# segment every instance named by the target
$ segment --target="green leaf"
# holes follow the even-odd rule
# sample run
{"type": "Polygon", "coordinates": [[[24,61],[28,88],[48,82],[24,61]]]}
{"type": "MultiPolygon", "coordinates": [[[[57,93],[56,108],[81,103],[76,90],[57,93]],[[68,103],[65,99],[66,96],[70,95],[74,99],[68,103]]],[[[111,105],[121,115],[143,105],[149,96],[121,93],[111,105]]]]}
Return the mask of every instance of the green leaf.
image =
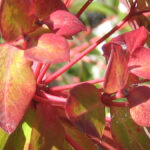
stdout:
{"type": "Polygon", "coordinates": [[[7,141],[9,136],[8,133],[7,133],[2,129],[0,127],[0,150],[4,150],[3,149],[7,141]]]}
{"type": "Polygon", "coordinates": [[[129,113],[129,109],[127,108],[120,108],[112,107],[111,110],[112,115],[112,119],[111,130],[114,137],[120,149],[120,150],[124,149],[129,150],[149,150],[150,146],[150,140],[143,128],[135,124],[131,118],[129,113]]]}

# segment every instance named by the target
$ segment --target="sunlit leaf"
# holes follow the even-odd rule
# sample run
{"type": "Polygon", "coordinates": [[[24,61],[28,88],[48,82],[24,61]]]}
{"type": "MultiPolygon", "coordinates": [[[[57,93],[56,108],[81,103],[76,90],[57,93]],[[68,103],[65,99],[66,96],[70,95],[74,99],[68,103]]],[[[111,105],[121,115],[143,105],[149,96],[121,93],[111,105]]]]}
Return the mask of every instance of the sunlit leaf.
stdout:
{"type": "Polygon", "coordinates": [[[130,57],[128,66],[129,66],[131,72],[136,75],[143,78],[148,79],[150,79],[150,59],[149,61],[150,55],[150,49],[144,48],[145,47],[140,47],[138,48],[134,51],[130,57]]]}
{"type": "Polygon", "coordinates": [[[0,150],[4,150],[3,149],[7,141],[9,136],[8,133],[7,133],[2,129],[0,127],[0,150]]]}
{"type": "Polygon", "coordinates": [[[121,47],[118,45],[115,44],[111,46],[113,47],[112,49],[108,63],[105,77],[104,87],[104,91],[107,93],[113,93],[120,90],[125,87],[128,77],[128,68],[127,64],[128,62],[128,58],[125,50],[124,52],[121,47]]]}
{"type": "Polygon", "coordinates": [[[19,125],[17,129],[10,135],[4,148],[4,150],[29,150],[30,138],[31,138],[32,124],[33,119],[34,115],[34,109],[32,105],[28,110],[22,121],[19,125]]]}
{"type": "Polygon", "coordinates": [[[70,57],[69,56],[69,46],[65,38],[61,36],[55,34],[49,33],[45,33],[47,34],[44,34],[39,38],[37,46],[36,46],[25,51],[25,54],[26,58],[30,59],[34,61],[38,61],[44,63],[58,63],[66,61],[68,61],[70,57]]]}
{"type": "Polygon", "coordinates": [[[135,124],[131,118],[129,113],[129,109],[127,108],[119,108],[113,107],[111,108],[112,116],[112,120],[111,129],[113,136],[114,137],[116,142],[119,147],[119,150],[125,149],[128,150],[149,150],[150,144],[150,140],[148,136],[146,134],[143,128],[135,124]]]}
{"type": "Polygon", "coordinates": [[[50,14],[50,23],[52,23],[52,25],[51,25],[53,30],[59,35],[63,35],[64,36],[69,37],[83,30],[86,30],[85,26],[83,25],[79,19],[69,12],[62,10],[58,10],[53,12],[50,14]]]}
{"type": "Polygon", "coordinates": [[[130,113],[132,118],[138,125],[143,126],[150,126],[150,87],[146,86],[140,86],[136,88],[135,88],[131,91],[130,92],[128,98],[128,99],[130,106],[130,113]]]}
{"type": "Polygon", "coordinates": [[[35,80],[32,72],[30,66],[31,65],[29,61],[27,61],[24,57],[24,52],[12,46],[5,44],[1,45],[0,46],[0,80],[0,127],[4,129],[6,131],[10,133],[14,131],[17,126],[22,118],[30,102],[35,91],[35,80]]]}
{"type": "Polygon", "coordinates": [[[87,83],[83,83],[75,87],[70,91],[70,95],[66,108],[66,112],[69,118],[76,127],[80,130],[85,133],[92,138],[96,140],[99,140],[103,133],[104,126],[105,120],[104,122],[105,115],[104,106],[102,103],[98,94],[98,90],[92,85],[87,83]]]}
{"type": "Polygon", "coordinates": [[[11,41],[16,39],[22,35],[24,35],[30,32],[35,30],[38,26],[35,24],[36,18],[36,17],[34,14],[33,8],[32,7],[31,2],[30,0],[26,1],[28,0],[5,0],[2,5],[2,7],[0,11],[0,28],[4,39],[8,41],[11,41]]]}
{"type": "Polygon", "coordinates": [[[51,107],[50,105],[44,104],[38,104],[36,108],[35,116],[34,117],[34,121],[32,125],[33,129],[32,128],[32,133],[31,138],[30,145],[29,149],[32,150],[54,150],[56,149],[63,150],[64,138],[64,130],[59,121],[55,108],[51,107]]]}

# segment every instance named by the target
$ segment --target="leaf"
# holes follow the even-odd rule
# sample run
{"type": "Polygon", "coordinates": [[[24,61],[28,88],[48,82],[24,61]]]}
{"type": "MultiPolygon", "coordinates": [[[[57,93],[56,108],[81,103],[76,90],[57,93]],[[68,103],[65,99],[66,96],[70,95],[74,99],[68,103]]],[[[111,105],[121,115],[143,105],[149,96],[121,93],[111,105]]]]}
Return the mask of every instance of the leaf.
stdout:
{"type": "Polygon", "coordinates": [[[29,150],[29,144],[31,136],[32,127],[32,123],[34,115],[34,111],[35,111],[33,106],[31,105],[29,108],[22,121],[19,125],[17,129],[10,135],[4,148],[4,150],[29,150]]]}
{"type": "Polygon", "coordinates": [[[69,45],[64,37],[55,34],[49,33],[45,33],[47,34],[44,34],[39,38],[37,46],[29,49],[25,51],[25,57],[29,59],[34,61],[38,61],[44,63],[58,63],[66,61],[69,61],[69,45]]]}
{"type": "Polygon", "coordinates": [[[70,98],[69,96],[68,102],[66,106],[66,112],[69,118],[74,125],[80,130],[85,133],[93,139],[100,141],[100,136],[102,136],[105,124],[105,115],[104,106],[102,103],[98,94],[98,90],[92,85],[87,83],[83,83],[83,84],[78,85],[71,89],[70,94],[70,98]]]}
{"type": "Polygon", "coordinates": [[[121,47],[118,45],[115,44],[111,46],[113,47],[112,49],[108,63],[105,76],[104,89],[105,92],[108,93],[113,93],[120,90],[125,87],[126,83],[127,83],[128,75],[128,65],[127,67],[128,61],[128,57],[125,50],[124,52],[121,47]]]}
{"type": "Polygon", "coordinates": [[[60,0],[54,0],[56,1],[52,0],[33,0],[34,4],[35,11],[37,15],[40,19],[44,19],[48,17],[50,14],[51,13],[57,10],[67,10],[67,9],[64,3],[60,0]]]}
{"type": "Polygon", "coordinates": [[[106,58],[109,58],[111,51],[113,43],[114,44],[120,45],[121,46],[123,50],[127,50],[130,54],[137,48],[140,46],[143,46],[147,39],[147,34],[146,30],[143,26],[138,29],[125,33],[120,35],[115,38],[114,38],[108,43],[103,46],[104,56],[106,56],[106,58]]]}
{"type": "Polygon", "coordinates": [[[138,48],[134,51],[130,57],[128,66],[129,66],[131,72],[136,75],[143,78],[148,79],[150,79],[150,60],[149,62],[150,54],[150,49],[144,48],[145,47],[140,47],[138,48]]]}
{"type": "Polygon", "coordinates": [[[11,133],[13,132],[19,123],[23,116],[35,92],[35,88],[36,88],[35,84],[35,80],[32,71],[30,67],[30,62],[25,59],[24,56],[24,52],[14,47],[7,44],[2,44],[4,45],[0,45],[0,80],[0,109],[0,127],[4,129],[6,132],[11,133]]]}
{"type": "Polygon", "coordinates": [[[33,123],[32,126],[33,127],[32,132],[31,138],[30,145],[29,149],[32,150],[53,150],[58,148],[59,150],[63,150],[64,138],[65,135],[64,130],[59,121],[59,119],[56,110],[52,106],[45,104],[37,104],[36,110],[33,123]]]}
{"type": "Polygon", "coordinates": [[[130,106],[130,113],[132,118],[138,125],[143,126],[150,126],[150,87],[146,86],[140,86],[136,88],[135,88],[131,91],[130,92],[128,98],[128,99],[130,106]]]}
{"type": "MultiPolygon", "coordinates": [[[[84,150],[99,150],[100,148],[97,144],[92,141],[88,136],[79,130],[68,121],[66,120],[62,120],[62,124],[65,130],[66,136],[67,141],[72,143],[73,145],[77,145],[75,146],[79,148],[77,149],[84,150]]],[[[69,150],[70,149],[66,149],[66,144],[63,146],[65,146],[65,150],[69,150]]]]}
{"type": "Polygon", "coordinates": [[[8,139],[8,135],[9,137],[8,133],[7,133],[3,130],[0,128],[0,150],[4,150],[3,149],[8,139]]]}
{"type": "Polygon", "coordinates": [[[113,137],[112,136],[110,126],[107,122],[106,124],[103,136],[102,137],[102,142],[101,142],[103,150],[117,150],[117,146],[115,142],[113,137]]]}
{"type": "Polygon", "coordinates": [[[28,0],[5,0],[4,2],[3,0],[2,6],[0,12],[0,27],[2,34],[3,38],[8,41],[10,41],[14,40],[18,38],[22,35],[24,35],[30,32],[35,30],[38,26],[36,24],[35,25],[36,17],[33,10],[30,0],[26,1],[28,0]]]}
{"type": "Polygon", "coordinates": [[[123,149],[130,150],[149,150],[150,144],[150,140],[148,136],[146,134],[143,128],[135,124],[131,118],[129,113],[129,109],[127,108],[123,108],[111,107],[112,117],[112,119],[111,130],[116,142],[118,145],[119,146],[119,150],[125,150],[123,149]]]}
{"type": "Polygon", "coordinates": [[[59,35],[61,35],[67,37],[73,36],[73,35],[78,33],[79,32],[83,30],[86,30],[85,26],[83,25],[79,19],[69,12],[67,11],[62,10],[59,10],[52,12],[49,17],[52,29],[53,30],[59,35]]]}

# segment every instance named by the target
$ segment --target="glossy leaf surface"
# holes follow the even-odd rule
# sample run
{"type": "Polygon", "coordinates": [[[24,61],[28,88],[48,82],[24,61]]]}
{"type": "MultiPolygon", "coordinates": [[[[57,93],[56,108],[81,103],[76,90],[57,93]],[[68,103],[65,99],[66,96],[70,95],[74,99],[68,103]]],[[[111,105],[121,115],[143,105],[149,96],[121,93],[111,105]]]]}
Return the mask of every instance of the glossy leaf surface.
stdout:
{"type": "Polygon", "coordinates": [[[62,36],[68,37],[72,36],[83,30],[86,30],[85,26],[84,26],[78,18],[69,12],[62,10],[58,10],[53,12],[50,14],[49,20],[50,18],[50,23],[52,23],[52,25],[51,25],[53,30],[59,35],[64,35],[62,36]]]}
{"type": "Polygon", "coordinates": [[[130,113],[132,118],[138,125],[143,126],[150,126],[150,87],[148,86],[140,86],[136,88],[131,91],[130,92],[128,98],[128,99],[130,106],[130,113]]]}
{"type": "Polygon", "coordinates": [[[143,128],[134,123],[131,117],[130,118],[129,109],[127,108],[120,108],[112,107],[111,109],[112,117],[112,121],[111,130],[116,142],[119,147],[119,150],[125,149],[130,150],[134,150],[132,149],[139,150],[149,150],[150,144],[150,140],[149,138],[146,134],[143,128]]]}
{"type": "Polygon", "coordinates": [[[3,2],[2,7],[0,11],[0,28],[4,39],[8,41],[10,41],[14,40],[22,35],[23,35],[35,30],[38,26],[35,24],[36,18],[36,17],[34,14],[33,7],[32,9],[31,1],[29,0],[28,1],[24,0],[6,0],[4,1],[3,2]]]}
{"type": "Polygon", "coordinates": [[[30,59],[34,61],[38,61],[44,63],[58,63],[66,61],[70,60],[69,59],[69,46],[65,38],[61,36],[49,33],[45,33],[47,34],[44,34],[39,38],[37,46],[29,49],[25,51],[25,54],[26,58],[30,59]]]}
{"type": "Polygon", "coordinates": [[[105,124],[104,118],[105,118],[104,106],[102,103],[98,94],[98,90],[92,85],[87,83],[83,83],[75,87],[70,91],[70,95],[66,108],[66,112],[69,118],[78,129],[85,133],[93,139],[95,139],[99,140],[102,135],[105,124]]]}
{"type": "Polygon", "coordinates": [[[29,149],[32,150],[52,150],[56,149],[63,150],[64,138],[64,130],[59,121],[55,108],[51,107],[50,105],[44,104],[38,104],[36,108],[36,110],[33,123],[32,126],[33,127],[32,132],[31,138],[30,145],[29,149]]]}
{"type": "Polygon", "coordinates": [[[145,47],[140,47],[138,48],[134,51],[130,57],[129,63],[128,65],[130,69],[131,72],[136,75],[145,79],[150,79],[150,60],[149,62],[150,54],[150,49],[144,48],[145,47]]]}
{"type": "Polygon", "coordinates": [[[121,47],[118,45],[115,44],[111,46],[113,47],[112,49],[108,63],[108,64],[105,77],[104,87],[104,91],[107,93],[113,93],[120,90],[125,87],[128,77],[128,65],[127,67],[128,58],[125,50],[124,52],[121,47]]]}
{"type": "Polygon", "coordinates": [[[17,126],[22,118],[30,102],[35,91],[35,80],[32,72],[30,66],[31,65],[29,61],[27,61],[24,57],[24,52],[12,46],[5,44],[0,46],[0,73],[1,71],[0,78],[0,126],[6,131],[10,133],[14,131],[17,126]]]}

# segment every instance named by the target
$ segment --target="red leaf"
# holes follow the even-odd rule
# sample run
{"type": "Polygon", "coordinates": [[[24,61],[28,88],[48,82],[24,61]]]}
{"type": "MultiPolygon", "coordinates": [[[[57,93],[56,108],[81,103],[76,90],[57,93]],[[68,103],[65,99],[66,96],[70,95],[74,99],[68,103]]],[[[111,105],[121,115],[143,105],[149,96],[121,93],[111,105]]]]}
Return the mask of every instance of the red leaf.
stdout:
{"type": "Polygon", "coordinates": [[[123,51],[121,47],[118,45],[115,44],[111,46],[114,48],[112,49],[108,64],[105,77],[104,87],[104,91],[107,93],[113,93],[120,90],[125,87],[128,77],[128,67],[127,69],[128,58],[126,54],[126,51],[123,51]]]}
{"type": "Polygon", "coordinates": [[[11,41],[16,39],[22,35],[23,35],[35,30],[38,26],[35,24],[36,18],[34,11],[31,4],[30,0],[26,1],[28,0],[4,0],[0,12],[0,27],[2,34],[3,38],[8,41],[11,41]]]}
{"type": "Polygon", "coordinates": [[[93,139],[99,140],[103,133],[104,126],[105,122],[105,117],[104,106],[101,102],[98,94],[98,90],[92,85],[87,83],[83,83],[75,87],[70,91],[70,95],[66,108],[66,112],[69,118],[78,129],[85,133],[93,139]]]}
{"type": "Polygon", "coordinates": [[[130,105],[130,113],[132,118],[138,125],[143,126],[150,126],[150,87],[146,86],[142,86],[138,87],[129,92],[128,100],[130,105]]]}
{"type": "Polygon", "coordinates": [[[25,54],[26,58],[30,59],[34,61],[39,61],[43,63],[58,63],[66,61],[70,60],[69,59],[69,46],[65,38],[61,36],[49,33],[45,34],[44,34],[39,38],[37,46],[29,49],[25,51],[25,54]]]}
{"type": "Polygon", "coordinates": [[[134,122],[130,116],[128,108],[123,108],[111,107],[112,119],[111,127],[111,131],[116,143],[119,147],[117,150],[149,150],[150,144],[150,140],[146,133],[145,132],[143,128],[134,123],[134,122]]]}
{"type": "Polygon", "coordinates": [[[67,9],[64,3],[60,0],[54,0],[56,1],[52,0],[33,0],[34,4],[34,6],[37,16],[42,19],[47,18],[50,14],[51,13],[54,11],[59,10],[67,10],[67,9]]]}
{"type": "Polygon", "coordinates": [[[104,56],[108,59],[110,55],[112,47],[112,44],[116,44],[121,46],[123,50],[126,50],[130,52],[131,54],[137,47],[142,46],[143,46],[147,39],[147,34],[146,30],[143,26],[138,29],[128,32],[118,36],[115,38],[114,38],[108,43],[103,46],[104,56]]]}
{"type": "Polygon", "coordinates": [[[56,149],[63,150],[63,146],[65,137],[65,133],[63,128],[60,123],[59,120],[57,113],[57,112],[54,108],[49,105],[45,104],[37,104],[36,110],[32,126],[33,126],[30,143],[30,145],[29,149],[32,150],[39,150],[39,149],[43,150],[47,150],[56,149]]]}
{"type": "Polygon", "coordinates": [[[30,66],[31,65],[24,57],[24,52],[12,46],[5,44],[0,46],[0,75],[0,109],[0,127],[1,127],[6,131],[10,133],[14,131],[17,126],[22,118],[30,102],[35,91],[36,86],[35,85],[35,80],[32,72],[30,66]]]}
{"type": "Polygon", "coordinates": [[[143,78],[148,79],[150,79],[150,49],[144,48],[145,47],[140,47],[138,48],[134,51],[130,57],[128,66],[129,66],[131,72],[136,75],[143,78]]]}
{"type": "Polygon", "coordinates": [[[79,19],[69,12],[62,10],[58,10],[53,12],[50,14],[50,22],[53,24],[51,25],[53,30],[59,35],[63,35],[64,36],[69,37],[83,30],[86,30],[85,26],[81,23],[79,19]]]}

